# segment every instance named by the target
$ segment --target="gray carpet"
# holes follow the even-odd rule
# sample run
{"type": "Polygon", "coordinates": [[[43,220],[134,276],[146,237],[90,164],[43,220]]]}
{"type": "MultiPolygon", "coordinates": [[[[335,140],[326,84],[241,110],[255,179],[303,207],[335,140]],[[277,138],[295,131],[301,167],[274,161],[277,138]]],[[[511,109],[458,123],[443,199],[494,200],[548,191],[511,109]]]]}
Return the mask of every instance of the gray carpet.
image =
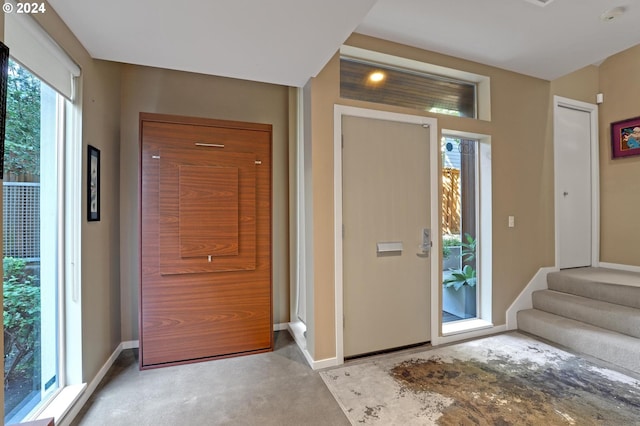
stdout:
{"type": "Polygon", "coordinates": [[[548,340],[640,374],[640,281],[640,273],[592,267],[563,270],[547,274],[548,289],[534,292],[532,296],[533,309],[522,310],[517,313],[517,323],[519,329],[548,340]]]}
{"type": "Polygon", "coordinates": [[[128,425],[144,426],[149,425],[181,425],[349,425],[349,422],[317,373],[311,370],[288,332],[276,332],[274,352],[143,371],[138,370],[137,350],[127,350],[123,352],[97,390],[74,421],[73,425],[109,426],[128,425]]]}

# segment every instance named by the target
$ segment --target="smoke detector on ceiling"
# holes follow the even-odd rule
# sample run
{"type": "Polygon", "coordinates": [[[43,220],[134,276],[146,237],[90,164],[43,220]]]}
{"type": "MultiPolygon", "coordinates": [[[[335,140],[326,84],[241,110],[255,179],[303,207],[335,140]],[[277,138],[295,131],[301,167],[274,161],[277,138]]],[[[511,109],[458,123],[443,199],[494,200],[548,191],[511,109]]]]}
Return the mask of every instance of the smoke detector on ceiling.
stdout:
{"type": "Polygon", "coordinates": [[[626,8],[622,6],[618,7],[617,7],[607,10],[600,16],[601,20],[606,22],[611,21],[622,15],[626,12],[626,8]]]}
{"type": "Polygon", "coordinates": [[[524,0],[528,2],[539,6],[542,7],[546,6],[554,1],[555,0],[524,0]]]}

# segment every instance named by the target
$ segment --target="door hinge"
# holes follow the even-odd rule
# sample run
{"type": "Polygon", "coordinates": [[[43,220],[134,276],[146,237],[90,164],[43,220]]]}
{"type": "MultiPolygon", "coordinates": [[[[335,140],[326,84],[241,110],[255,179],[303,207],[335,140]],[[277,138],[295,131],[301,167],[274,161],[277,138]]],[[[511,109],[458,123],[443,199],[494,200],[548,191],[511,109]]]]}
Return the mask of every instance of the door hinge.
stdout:
{"type": "Polygon", "coordinates": [[[341,135],[341,148],[344,148],[344,135],[341,135]]]}
{"type": "Polygon", "coordinates": [[[344,240],[345,234],[345,227],[343,223],[342,228],[342,237],[344,240]]]}

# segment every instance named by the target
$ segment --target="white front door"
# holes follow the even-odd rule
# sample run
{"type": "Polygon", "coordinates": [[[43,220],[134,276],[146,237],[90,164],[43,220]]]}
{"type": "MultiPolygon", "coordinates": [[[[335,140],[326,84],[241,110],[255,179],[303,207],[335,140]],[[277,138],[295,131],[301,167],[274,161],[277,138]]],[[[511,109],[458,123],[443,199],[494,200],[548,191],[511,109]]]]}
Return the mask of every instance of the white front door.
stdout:
{"type": "Polygon", "coordinates": [[[593,240],[592,223],[593,219],[592,208],[592,185],[597,184],[592,181],[592,153],[591,112],[560,105],[555,110],[555,144],[556,166],[556,187],[557,231],[558,267],[562,269],[588,266],[592,265],[592,248],[593,240]]]}
{"type": "Polygon", "coordinates": [[[430,258],[421,250],[424,230],[430,228],[429,131],[421,125],[359,117],[343,116],[342,190],[344,235],[343,242],[344,352],[346,357],[430,341],[430,258]]]}

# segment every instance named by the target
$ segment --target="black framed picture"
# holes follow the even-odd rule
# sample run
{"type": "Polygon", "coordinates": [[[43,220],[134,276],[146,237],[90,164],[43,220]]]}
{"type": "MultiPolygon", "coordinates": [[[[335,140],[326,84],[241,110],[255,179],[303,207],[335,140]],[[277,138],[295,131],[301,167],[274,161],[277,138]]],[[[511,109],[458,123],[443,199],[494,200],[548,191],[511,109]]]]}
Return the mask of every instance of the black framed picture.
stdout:
{"type": "Polygon", "coordinates": [[[9,48],[4,43],[0,42],[0,179],[3,179],[4,163],[4,156],[6,117],[7,91],[8,80],[9,48]]]}
{"type": "Polygon", "coordinates": [[[100,150],[88,144],[87,184],[87,221],[100,221],[100,150]]]}

